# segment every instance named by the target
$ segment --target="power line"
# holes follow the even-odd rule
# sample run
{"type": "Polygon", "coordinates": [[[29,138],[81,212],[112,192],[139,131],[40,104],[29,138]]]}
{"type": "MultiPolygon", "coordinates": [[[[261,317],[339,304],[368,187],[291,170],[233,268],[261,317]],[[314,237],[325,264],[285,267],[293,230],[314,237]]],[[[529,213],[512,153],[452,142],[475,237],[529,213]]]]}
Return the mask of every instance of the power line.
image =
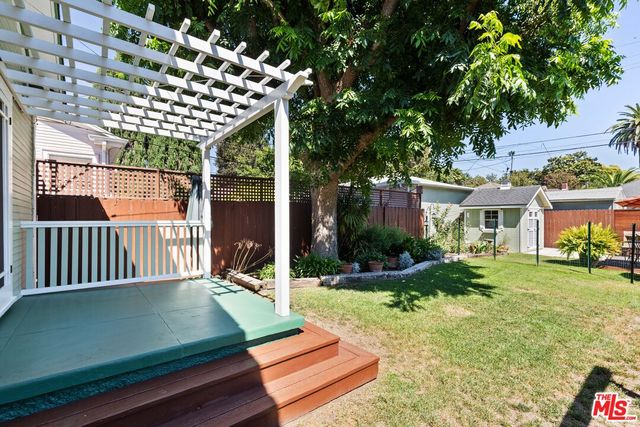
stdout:
{"type": "MultiPolygon", "coordinates": [[[[523,157],[535,155],[541,155],[557,152],[572,151],[579,150],[583,150],[591,148],[595,148],[609,146],[606,142],[605,144],[601,144],[586,146],[569,147],[560,149],[542,151],[532,152],[528,152],[520,154],[515,154],[515,157],[523,157]]],[[[497,156],[486,160],[504,159],[508,159],[512,157],[509,155],[504,155],[502,156],[497,156]]],[[[477,159],[460,159],[453,162],[463,162],[474,161],[477,159]]]]}
{"type": "MultiPolygon", "coordinates": [[[[509,152],[505,153],[506,148],[499,147],[494,154],[494,157],[484,157],[489,160],[508,157],[508,153],[509,152]]],[[[607,138],[599,138],[582,142],[581,147],[586,147],[588,148],[591,144],[603,142],[607,142],[610,140],[607,138]]],[[[549,148],[544,143],[540,143],[539,147],[532,147],[529,149],[538,150],[545,150],[545,152],[549,152],[549,148]]],[[[567,145],[560,144],[556,144],[551,148],[556,149],[570,149],[571,146],[567,145]]],[[[476,159],[479,157],[471,152],[472,156],[468,157],[462,157],[457,160],[469,160],[476,159]]],[[[530,151],[523,151],[520,155],[528,153],[530,151]]]]}
{"type": "MultiPolygon", "coordinates": [[[[497,150],[514,147],[539,143],[559,141],[572,139],[576,139],[585,137],[601,135],[606,134],[606,132],[594,132],[596,133],[591,133],[575,135],[547,139],[535,140],[525,142],[502,145],[496,147],[497,150]]],[[[466,151],[461,154],[474,154],[473,151],[466,151]]]]}

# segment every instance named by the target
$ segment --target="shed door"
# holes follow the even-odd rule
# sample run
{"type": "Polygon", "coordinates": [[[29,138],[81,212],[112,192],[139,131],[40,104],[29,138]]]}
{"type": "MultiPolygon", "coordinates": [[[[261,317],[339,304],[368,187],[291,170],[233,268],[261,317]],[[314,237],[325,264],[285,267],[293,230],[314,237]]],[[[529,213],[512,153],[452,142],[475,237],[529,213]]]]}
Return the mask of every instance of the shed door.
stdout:
{"type": "Polygon", "coordinates": [[[539,209],[533,210],[528,210],[528,248],[536,248],[536,223],[539,218],[539,209]]]}

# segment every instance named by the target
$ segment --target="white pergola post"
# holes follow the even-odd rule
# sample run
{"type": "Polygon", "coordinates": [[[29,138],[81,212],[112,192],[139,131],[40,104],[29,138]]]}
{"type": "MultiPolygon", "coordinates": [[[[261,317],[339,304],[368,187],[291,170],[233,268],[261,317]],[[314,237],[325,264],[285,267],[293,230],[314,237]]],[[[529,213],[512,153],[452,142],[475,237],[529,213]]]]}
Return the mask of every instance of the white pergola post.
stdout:
{"type": "Polygon", "coordinates": [[[289,284],[290,256],[289,190],[289,116],[288,99],[282,98],[276,100],[274,107],[275,119],[275,228],[275,313],[281,316],[288,316],[290,312],[290,305],[289,284]]]}
{"type": "Polygon", "coordinates": [[[204,233],[203,237],[204,241],[203,260],[202,264],[203,270],[203,278],[211,278],[212,245],[211,234],[212,227],[211,208],[211,171],[210,156],[211,146],[205,146],[202,149],[202,197],[203,206],[202,213],[202,218],[204,233]]]}

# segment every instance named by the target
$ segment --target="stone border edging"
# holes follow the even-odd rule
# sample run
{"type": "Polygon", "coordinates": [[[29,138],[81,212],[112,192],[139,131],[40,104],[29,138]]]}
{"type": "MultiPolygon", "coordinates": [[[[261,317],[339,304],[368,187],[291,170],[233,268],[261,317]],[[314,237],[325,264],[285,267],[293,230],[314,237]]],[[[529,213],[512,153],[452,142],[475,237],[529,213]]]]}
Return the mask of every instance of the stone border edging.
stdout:
{"type": "Polygon", "coordinates": [[[424,261],[404,270],[397,271],[393,270],[378,272],[370,272],[346,274],[329,275],[321,277],[322,286],[334,286],[343,284],[377,280],[383,280],[404,278],[432,267],[432,266],[444,263],[450,261],[442,257],[441,259],[437,260],[424,261]]]}

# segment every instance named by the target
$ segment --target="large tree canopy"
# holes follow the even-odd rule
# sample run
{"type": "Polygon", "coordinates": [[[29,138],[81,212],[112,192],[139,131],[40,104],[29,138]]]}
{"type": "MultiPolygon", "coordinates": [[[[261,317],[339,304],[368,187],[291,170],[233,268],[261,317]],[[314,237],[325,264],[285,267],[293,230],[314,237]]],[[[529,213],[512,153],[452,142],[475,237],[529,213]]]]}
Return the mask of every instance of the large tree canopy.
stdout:
{"type": "MultiPolygon", "coordinates": [[[[554,127],[576,111],[575,100],[593,88],[616,82],[621,72],[620,58],[604,35],[616,22],[614,0],[528,0],[496,1],[462,0],[438,1],[412,0],[207,0],[175,1],[157,0],[156,20],[177,28],[185,16],[194,20],[190,31],[205,38],[214,27],[222,31],[224,41],[232,46],[247,40],[249,54],[259,54],[264,48],[271,52],[270,62],[290,58],[293,71],[312,67],[314,87],[301,91],[292,101],[292,153],[300,160],[313,183],[313,250],[329,256],[337,254],[336,203],[337,184],[342,181],[363,184],[372,176],[406,177],[411,160],[427,155],[435,168],[446,166],[465,149],[466,140],[478,155],[493,155],[494,141],[511,129],[538,121],[554,127]]],[[[119,7],[143,15],[148,0],[117,0],[119,7]]]]}

